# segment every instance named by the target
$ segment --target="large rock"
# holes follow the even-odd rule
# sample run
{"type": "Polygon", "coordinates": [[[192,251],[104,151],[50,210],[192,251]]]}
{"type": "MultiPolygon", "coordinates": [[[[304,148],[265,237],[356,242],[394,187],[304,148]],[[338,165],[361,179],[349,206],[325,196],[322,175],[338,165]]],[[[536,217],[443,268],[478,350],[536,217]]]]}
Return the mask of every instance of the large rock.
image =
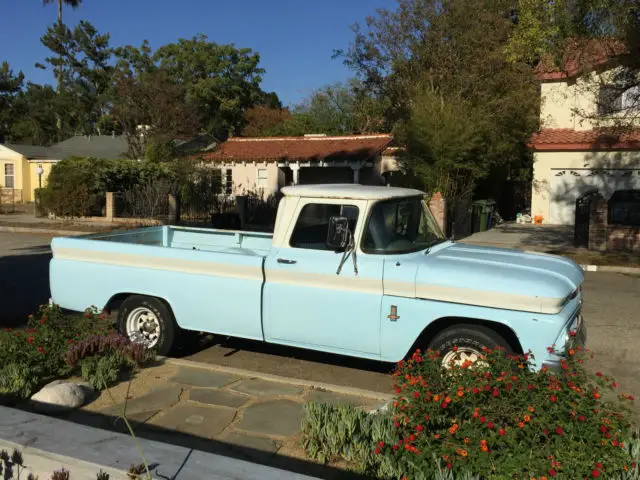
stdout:
{"type": "Polygon", "coordinates": [[[94,392],[92,387],[86,383],[74,383],[58,380],[48,384],[31,397],[31,403],[34,409],[45,414],[63,413],[82,406],[86,401],[94,392]]]}

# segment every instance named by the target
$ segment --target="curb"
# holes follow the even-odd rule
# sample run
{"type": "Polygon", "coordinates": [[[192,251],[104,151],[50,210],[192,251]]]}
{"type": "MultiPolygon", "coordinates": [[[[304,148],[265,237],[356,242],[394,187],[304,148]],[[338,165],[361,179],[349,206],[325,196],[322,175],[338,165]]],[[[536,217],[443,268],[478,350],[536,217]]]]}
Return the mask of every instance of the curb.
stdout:
{"type": "Polygon", "coordinates": [[[636,267],[610,266],[586,265],[579,265],[585,272],[605,272],[612,273],[635,274],[640,274],[640,268],[636,267]]]}
{"type": "Polygon", "coordinates": [[[67,236],[76,236],[92,234],[97,232],[64,230],[45,228],[22,227],[6,226],[0,226],[0,232],[11,233],[26,233],[49,234],[55,234],[67,236]]]}
{"type": "Polygon", "coordinates": [[[299,379],[258,372],[254,371],[192,361],[188,360],[157,356],[156,359],[161,360],[169,364],[179,366],[195,368],[246,377],[259,379],[269,381],[296,385],[313,389],[330,391],[331,392],[345,395],[365,397],[384,402],[390,401],[393,397],[389,394],[361,389],[299,379]]]}

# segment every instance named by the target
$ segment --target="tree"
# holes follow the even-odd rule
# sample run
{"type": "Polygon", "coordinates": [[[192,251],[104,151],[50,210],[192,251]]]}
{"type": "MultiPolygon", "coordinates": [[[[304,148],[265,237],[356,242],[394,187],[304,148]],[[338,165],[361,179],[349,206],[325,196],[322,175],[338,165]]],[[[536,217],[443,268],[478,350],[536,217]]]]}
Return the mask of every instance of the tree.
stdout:
{"type": "Polygon", "coordinates": [[[621,67],[600,78],[597,82],[589,81],[580,83],[579,87],[597,99],[603,86],[607,94],[600,100],[606,105],[594,112],[582,108],[575,111],[579,116],[591,119],[598,126],[611,125],[621,127],[631,127],[640,115],[640,3],[636,0],[517,0],[517,12],[518,24],[510,34],[507,49],[509,59],[515,62],[524,61],[534,65],[541,62],[545,68],[554,67],[562,71],[569,60],[577,70],[577,76],[585,79],[590,74],[595,61],[608,57],[618,57],[621,67]],[[623,97],[625,102],[615,102],[623,97]],[[611,103],[615,104],[613,110],[609,108],[611,103]]]}
{"type": "MultiPolygon", "coordinates": [[[[57,3],[58,7],[58,25],[60,28],[63,24],[62,14],[63,8],[63,4],[69,6],[74,9],[78,8],[82,4],[82,0],[43,0],[43,5],[57,3]]],[[[62,77],[62,65],[59,65],[58,70],[58,87],[60,90],[62,83],[61,81],[62,77]]]]}
{"type": "MultiPolygon", "coordinates": [[[[92,24],[86,21],[82,21],[72,30],[62,23],[48,28],[46,33],[41,39],[41,43],[56,55],[46,58],[46,62],[59,71],[59,82],[64,88],[57,91],[62,95],[67,94],[77,99],[76,110],[77,118],[74,124],[75,131],[79,130],[86,134],[94,133],[97,125],[106,123],[104,117],[108,115],[114,86],[113,76],[114,68],[110,63],[114,53],[109,44],[110,34],[100,34],[92,24]]],[[[62,117],[69,112],[60,111],[58,116],[62,117]]],[[[59,119],[58,123],[60,127],[64,121],[59,119]]]]}
{"type": "Polygon", "coordinates": [[[14,74],[7,62],[0,63],[0,142],[4,139],[9,132],[12,123],[14,118],[14,102],[16,97],[23,87],[24,77],[23,73],[14,74]]]}
{"type": "Polygon", "coordinates": [[[205,35],[196,35],[191,40],[179,39],[177,43],[168,44],[158,49],[154,56],[154,61],[172,78],[186,88],[186,101],[201,114],[205,129],[216,138],[224,139],[231,134],[237,134],[242,130],[246,110],[264,100],[264,92],[259,88],[264,70],[259,67],[260,55],[247,48],[237,48],[232,44],[220,45],[209,41],[205,35]]]}
{"type": "MultiPolygon", "coordinates": [[[[56,112],[65,110],[64,102],[70,99],[65,95],[57,94],[53,88],[47,85],[43,86],[32,83],[28,83],[25,90],[19,93],[15,98],[12,116],[13,120],[9,134],[10,141],[40,145],[48,145],[57,141],[61,140],[57,123],[58,118],[56,112]]],[[[69,128],[67,123],[70,119],[71,115],[65,115],[64,131],[69,128]]],[[[67,106],[69,113],[74,109],[67,106]]]]}
{"type": "Polygon", "coordinates": [[[378,10],[377,15],[368,18],[365,27],[355,26],[355,39],[348,50],[336,53],[355,71],[360,83],[359,90],[373,100],[393,129],[398,142],[407,142],[407,156],[402,159],[406,168],[420,177],[423,184],[455,192],[468,192],[474,183],[500,164],[519,163],[527,151],[526,144],[538,121],[538,103],[537,86],[530,66],[522,62],[509,62],[504,52],[509,36],[515,27],[510,0],[401,0],[396,11],[378,10]]]}
{"type": "Polygon", "coordinates": [[[258,106],[248,109],[245,115],[245,125],[242,131],[242,136],[249,137],[255,137],[268,136],[268,133],[278,128],[283,124],[291,120],[292,116],[288,109],[272,108],[265,106],[258,106]]]}
{"type": "Polygon", "coordinates": [[[136,77],[123,77],[118,80],[117,94],[113,107],[113,116],[121,126],[127,138],[129,147],[128,156],[134,159],[150,157],[158,161],[172,160],[173,155],[172,144],[175,139],[183,135],[191,135],[199,129],[199,119],[194,109],[184,101],[186,94],[184,85],[177,83],[167,71],[161,68],[148,73],[144,73],[136,77]]]}

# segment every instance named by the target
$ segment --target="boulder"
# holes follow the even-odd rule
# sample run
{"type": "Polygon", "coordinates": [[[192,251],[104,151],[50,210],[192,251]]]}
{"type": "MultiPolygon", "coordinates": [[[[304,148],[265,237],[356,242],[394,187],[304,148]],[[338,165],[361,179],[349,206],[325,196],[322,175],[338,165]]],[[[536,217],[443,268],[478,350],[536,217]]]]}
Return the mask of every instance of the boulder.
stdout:
{"type": "Polygon", "coordinates": [[[48,384],[31,397],[31,404],[36,411],[47,414],[63,413],[82,406],[86,401],[94,392],[93,388],[87,383],[74,383],[57,380],[48,384]]]}

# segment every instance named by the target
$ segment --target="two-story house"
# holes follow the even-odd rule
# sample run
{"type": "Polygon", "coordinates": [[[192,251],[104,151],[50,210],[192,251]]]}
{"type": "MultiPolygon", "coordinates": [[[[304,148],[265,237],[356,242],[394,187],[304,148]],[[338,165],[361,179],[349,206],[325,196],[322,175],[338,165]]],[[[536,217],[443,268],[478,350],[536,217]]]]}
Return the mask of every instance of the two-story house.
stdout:
{"type": "Polygon", "coordinates": [[[590,44],[587,50],[570,52],[566,59],[562,71],[542,63],[537,70],[537,76],[541,83],[540,131],[533,135],[529,146],[534,150],[531,214],[542,216],[543,223],[569,225],[574,223],[576,200],[589,191],[598,190],[601,195],[608,199],[615,191],[640,189],[640,128],[613,128],[615,116],[624,115],[627,120],[630,113],[638,115],[638,86],[622,92],[612,82],[627,53],[625,47],[616,42],[590,44]],[[590,66],[588,73],[580,66],[586,64],[590,66]]]}

